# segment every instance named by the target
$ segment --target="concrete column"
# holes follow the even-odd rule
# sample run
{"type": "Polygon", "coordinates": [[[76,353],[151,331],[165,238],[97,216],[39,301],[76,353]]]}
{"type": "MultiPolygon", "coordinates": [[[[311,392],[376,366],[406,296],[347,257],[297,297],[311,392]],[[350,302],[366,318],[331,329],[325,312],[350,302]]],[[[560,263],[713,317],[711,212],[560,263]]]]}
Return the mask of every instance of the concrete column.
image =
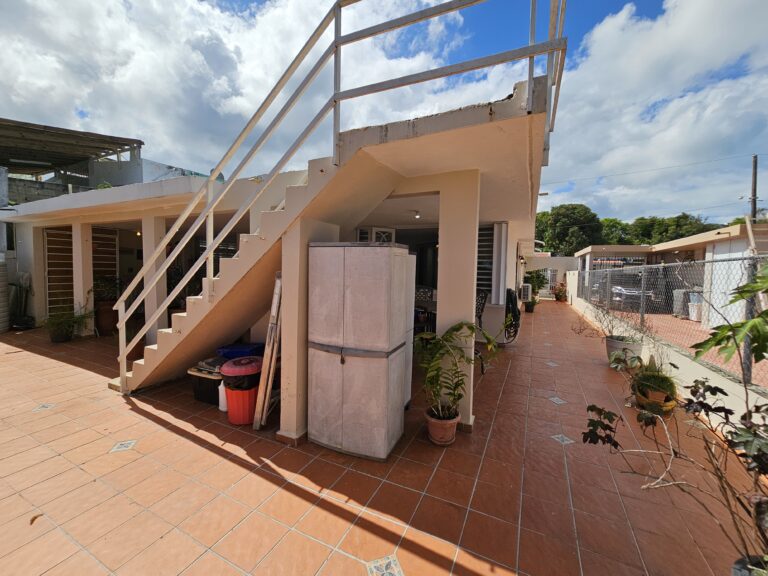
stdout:
{"type": "MultiPolygon", "coordinates": [[[[440,189],[437,306],[437,331],[441,333],[459,321],[475,321],[476,275],[480,193],[480,176],[477,170],[452,173],[449,180],[440,189]]],[[[460,406],[461,425],[467,429],[473,425],[473,371],[468,367],[465,394],[460,406]]],[[[467,350],[468,354],[473,354],[471,342],[467,350]]]]}
{"type": "MultiPolygon", "coordinates": [[[[92,228],[90,224],[80,224],[74,223],[72,227],[72,245],[73,279],[74,307],[75,314],[87,310],[93,310],[94,306],[92,288],[93,290],[93,259],[92,228]]],[[[92,333],[92,322],[88,322],[84,333],[92,333]]]]}
{"type": "MultiPolygon", "coordinates": [[[[145,260],[150,257],[166,234],[165,216],[144,216],[141,221],[142,239],[142,249],[145,260]]],[[[144,305],[146,319],[155,312],[167,296],[167,285],[165,276],[163,276],[152,291],[147,294],[144,305]]],[[[157,343],[157,329],[167,328],[167,315],[161,315],[157,322],[151,326],[146,334],[146,344],[153,344],[157,343]]],[[[147,279],[151,278],[158,266],[162,263],[162,259],[158,259],[151,271],[147,275],[147,279]]]]}
{"type": "Polygon", "coordinates": [[[281,409],[280,428],[277,435],[280,440],[289,443],[296,443],[307,433],[307,346],[308,242],[335,242],[339,240],[340,228],[336,225],[301,218],[287,231],[282,240],[282,285],[281,334],[281,409]]]}
{"type": "MultiPolygon", "coordinates": [[[[7,207],[9,203],[8,174],[8,169],[4,167],[0,166],[0,208],[7,207]]],[[[6,240],[7,236],[6,231],[6,224],[0,221],[0,253],[4,253],[8,250],[14,250],[14,246],[6,246],[6,240]]],[[[9,212],[2,212],[0,216],[4,214],[9,215],[9,212]]]]}

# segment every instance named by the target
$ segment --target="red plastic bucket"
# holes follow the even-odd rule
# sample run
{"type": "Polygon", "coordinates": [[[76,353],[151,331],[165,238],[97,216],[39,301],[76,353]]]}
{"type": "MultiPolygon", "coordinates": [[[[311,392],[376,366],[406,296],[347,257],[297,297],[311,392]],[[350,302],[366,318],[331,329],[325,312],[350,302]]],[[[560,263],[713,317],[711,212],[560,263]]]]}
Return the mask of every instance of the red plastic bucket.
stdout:
{"type": "Polygon", "coordinates": [[[227,413],[229,422],[234,425],[253,424],[258,387],[247,390],[233,390],[225,387],[227,402],[227,413]]]}

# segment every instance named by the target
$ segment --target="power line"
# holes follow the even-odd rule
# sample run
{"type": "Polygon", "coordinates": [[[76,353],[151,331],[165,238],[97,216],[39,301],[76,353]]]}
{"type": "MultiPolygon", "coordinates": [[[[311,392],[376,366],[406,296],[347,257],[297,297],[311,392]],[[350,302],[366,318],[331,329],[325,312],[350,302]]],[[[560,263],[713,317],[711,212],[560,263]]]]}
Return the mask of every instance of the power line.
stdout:
{"type": "MultiPolygon", "coordinates": [[[[646,173],[649,173],[666,170],[693,166],[713,163],[736,158],[750,157],[754,154],[742,154],[727,156],[706,160],[682,164],[671,165],[653,168],[617,173],[600,175],[588,177],[580,177],[570,178],[562,180],[543,182],[542,185],[547,185],[597,179],[646,173]]],[[[767,155],[763,153],[757,155],[767,155]]]]}

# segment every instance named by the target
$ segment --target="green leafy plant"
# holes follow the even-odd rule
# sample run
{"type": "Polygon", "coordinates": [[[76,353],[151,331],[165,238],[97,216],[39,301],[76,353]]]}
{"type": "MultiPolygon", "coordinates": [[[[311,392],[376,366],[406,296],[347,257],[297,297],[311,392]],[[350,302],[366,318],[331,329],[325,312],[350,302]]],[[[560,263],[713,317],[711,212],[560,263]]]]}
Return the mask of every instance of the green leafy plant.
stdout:
{"type": "Polygon", "coordinates": [[[534,296],[549,283],[543,270],[534,270],[526,273],[524,277],[524,283],[530,284],[532,288],[532,292],[534,296]]]}
{"type": "Polygon", "coordinates": [[[425,371],[424,386],[430,414],[434,419],[449,420],[458,416],[458,407],[465,394],[466,382],[465,369],[475,363],[474,348],[475,337],[480,336],[486,351],[486,363],[497,351],[496,339],[474,323],[468,322],[460,322],[448,328],[442,335],[428,332],[418,334],[415,339],[416,350],[420,365],[425,371]]]}
{"type": "MultiPolygon", "coordinates": [[[[590,416],[583,437],[584,443],[608,445],[623,456],[628,452],[645,453],[663,461],[663,472],[643,485],[644,489],[675,487],[684,491],[707,514],[711,517],[740,557],[735,566],[753,576],[768,576],[768,485],[765,481],[768,470],[768,403],[754,399],[741,361],[742,373],[740,385],[744,408],[739,416],[726,402],[728,394],[723,388],[712,384],[704,377],[685,387],[687,392],[681,406],[700,430],[694,434],[693,428],[684,434],[701,438],[701,447],[689,454],[681,448],[679,430],[669,428],[661,415],[645,412],[637,417],[644,432],[653,429],[654,450],[625,450],[617,440],[617,430],[623,419],[594,404],[588,408],[590,416]],[[685,472],[693,468],[703,474],[706,482],[696,484],[688,480],[685,472]],[[727,512],[725,520],[716,514],[713,502],[727,512]]],[[[713,350],[727,360],[749,354],[756,364],[768,356],[768,310],[763,310],[750,319],[739,322],[728,322],[711,330],[710,337],[694,346],[698,357],[713,350]]],[[[734,291],[731,303],[743,302],[752,308],[760,295],[768,293],[768,266],[750,281],[734,291]]],[[[614,354],[611,365],[629,374],[642,374],[646,365],[634,358],[614,354]]],[[[667,383],[646,371],[645,380],[635,386],[652,386],[670,393],[667,383]]]]}
{"type": "Polygon", "coordinates": [[[77,312],[73,311],[68,311],[56,312],[49,315],[43,324],[48,331],[52,342],[62,342],[71,340],[74,335],[82,331],[93,316],[93,312],[83,307],[77,312]]]}
{"type": "Polygon", "coordinates": [[[116,276],[104,275],[94,277],[93,292],[95,302],[113,302],[117,300],[121,292],[120,289],[120,279],[116,276]]]}

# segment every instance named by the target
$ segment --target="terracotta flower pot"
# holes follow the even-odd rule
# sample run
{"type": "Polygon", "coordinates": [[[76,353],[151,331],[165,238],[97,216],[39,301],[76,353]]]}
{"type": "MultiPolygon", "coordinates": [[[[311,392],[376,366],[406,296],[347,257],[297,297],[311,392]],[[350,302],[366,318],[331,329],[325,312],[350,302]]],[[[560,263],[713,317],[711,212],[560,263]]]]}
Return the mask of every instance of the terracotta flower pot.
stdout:
{"type": "Polygon", "coordinates": [[[664,401],[665,395],[662,393],[661,401],[651,398],[649,398],[636,391],[635,396],[638,407],[645,408],[650,405],[660,406],[663,412],[666,413],[671,412],[675,408],[677,404],[676,400],[664,401]]]}
{"type": "Polygon", "coordinates": [[[455,440],[457,426],[460,420],[460,415],[454,418],[449,420],[433,418],[430,414],[430,409],[426,414],[428,429],[428,434],[431,441],[436,444],[442,446],[446,446],[452,444],[455,440]]]}

